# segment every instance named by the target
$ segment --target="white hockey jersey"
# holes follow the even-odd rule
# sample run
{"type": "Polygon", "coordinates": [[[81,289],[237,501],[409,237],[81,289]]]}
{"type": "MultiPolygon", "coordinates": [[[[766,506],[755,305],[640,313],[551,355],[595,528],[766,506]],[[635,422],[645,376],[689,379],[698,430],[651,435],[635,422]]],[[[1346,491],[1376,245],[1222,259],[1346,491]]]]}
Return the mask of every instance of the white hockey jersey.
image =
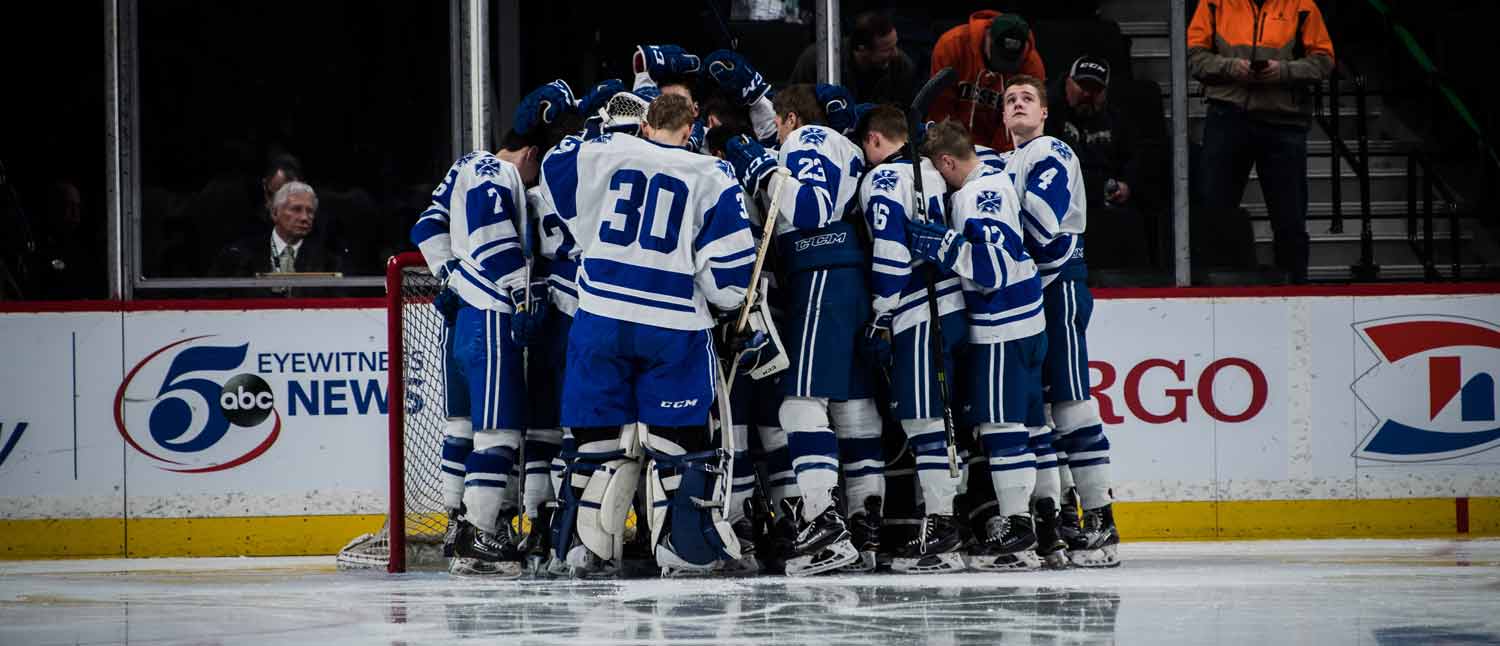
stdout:
{"type": "Polygon", "coordinates": [[[451,266],[447,284],[470,306],[509,313],[515,310],[509,291],[526,283],[526,262],[518,232],[527,218],[526,189],[518,171],[513,165],[485,151],[474,151],[458,159],[432,194],[432,202],[413,227],[410,237],[422,253],[431,271],[436,275],[446,266],[451,266]]]}
{"type": "Polygon", "coordinates": [[[860,149],[841,134],[825,126],[806,125],[790,133],[778,151],[778,162],[798,181],[780,190],[780,220],[775,231],[779,235],[797,230],[810,231],[823,228],[841,219],[850,201],[855,198],[864,161],[860,149]]]}
{"type": "MultiPolygon", "coordinates": [[[[873,293],[872,306],[877,315],[892,314],[892,331],[898,333],[930,319],[927,295],[928,272],[936,269],[924,260],[911,258],[905,223],[917,217],[914,208],[916,197],[910,160],[899,160],[873,167],[859,183],[859,201],[873,238],[871,288],[873,293]]],[[[946,185],[941,175],[925,157],[922,161],[923,187],[927,203],[928,221],[946,222],[943,205],[946,185]]],[[[963,310],[965,305],[958,276],[939,268],[940,273],[935,284],[939,316],[963,310]]]]}
{"type": "Polygon", "coordinates": [[[1039,334],[1045,327],[1041,281],[1036,265],[1026,251],[1018,198],[1009,174],[981,162],[969,175],[962,186],[950,195],[952,227],[963,235],[971,244],[967,266],[955,267],[963,279],[964,299],[968,310],[969,340],[974,343],[992,344],[1039,334]]]}
{"type": "Polygon", "coordinates": [[[527,197],[533,219],[534,232],[538,239],[538,254],[542,260],[539,264],[534,259],[534,266],[545,266],[549,300],[560,312],[569,316],[576,314],[578,300],[576,284],[577,262],[577,247],[558,214],[550,196],[542,186],[529,188],[527,197]]]}
{"type": "Polygon", "coordinates": [[[1011,176],[1016,191],[1021,200],[1021,218],[1027,237],[1027,248],[1038,266],[1044,286],[1063,275],[1072,278],[1085,278],[1083,234],[1086,227],[1087,206],[1080,167],[1073,151],[1067,144],[1051,136],[1040,136],[1001,155],[1006,172],[1011,176]]]}
{"type": "Polygon", "coordinates": [[[741,306],[756,253],[741,190],[727,162],[623,134],[606,134],[548,156],[543,162],[542,181],[565,228],[579,249],[578,309],[600,316],[681,330],[710,329],[714,319],[708,305],[727,310],[741,306]]]}

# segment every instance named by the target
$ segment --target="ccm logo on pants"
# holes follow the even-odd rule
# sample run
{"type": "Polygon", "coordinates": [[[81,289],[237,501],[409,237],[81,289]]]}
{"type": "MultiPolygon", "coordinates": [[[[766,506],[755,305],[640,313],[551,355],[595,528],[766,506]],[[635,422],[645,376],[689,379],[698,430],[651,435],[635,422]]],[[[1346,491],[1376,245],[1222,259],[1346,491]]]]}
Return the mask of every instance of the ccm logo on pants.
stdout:
{"type": "Polygon", "coordinates": [[[662,401],[659,407],[664,408],[675,409],[690,408],[695,406],[699,403],[697,399],[686,399],[688,400],[672,401],[662,401]]]}

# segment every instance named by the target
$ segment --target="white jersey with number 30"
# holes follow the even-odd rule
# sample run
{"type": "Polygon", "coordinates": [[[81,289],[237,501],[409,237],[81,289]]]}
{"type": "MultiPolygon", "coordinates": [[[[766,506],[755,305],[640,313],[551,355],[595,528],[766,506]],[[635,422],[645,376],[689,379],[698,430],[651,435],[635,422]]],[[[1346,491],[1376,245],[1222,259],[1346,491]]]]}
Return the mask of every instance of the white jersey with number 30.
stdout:
{"type": "Polygon", "coordinates": [[[714,319],[708,305],[723,309],[737,308],[743,300],[755,254],[742,191],[727,162],[624,134],[607,134],[549,154],[543,163],[542,181],[559,217],[579,248],[580,263],[577,279],[579,309],[598,316],[680,330],[709,329],[714,319]]]}

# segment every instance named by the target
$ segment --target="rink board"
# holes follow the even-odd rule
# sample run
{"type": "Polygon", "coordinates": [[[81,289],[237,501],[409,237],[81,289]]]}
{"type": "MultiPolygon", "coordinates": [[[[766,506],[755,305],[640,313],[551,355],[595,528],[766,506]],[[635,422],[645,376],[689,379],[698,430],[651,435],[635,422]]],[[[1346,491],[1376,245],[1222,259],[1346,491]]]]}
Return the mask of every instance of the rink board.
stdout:
{"type": "MultiPolygon", "coordinates": [[[[1500,535],[1500,427],[1495,414],[1495,381],[1500,375],[1500,285],[1474,284],[1268,290],[1100,290],[1088,339],[1091,380],[1112,444],[1119,521],[1127,539],[1500,535]]],[[[0,558],[102,556],[329,554],[354,535],[377,528],[386,500],[385,311],[375,299],[307,301],[47,304],[0,307],[0,558]]]]}

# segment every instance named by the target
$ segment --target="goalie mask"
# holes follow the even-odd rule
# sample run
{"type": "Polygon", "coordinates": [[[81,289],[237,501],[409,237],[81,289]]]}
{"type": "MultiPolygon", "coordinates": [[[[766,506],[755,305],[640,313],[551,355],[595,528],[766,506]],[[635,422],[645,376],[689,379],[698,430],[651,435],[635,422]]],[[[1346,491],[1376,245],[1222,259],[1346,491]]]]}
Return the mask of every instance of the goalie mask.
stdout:
{"type": "Polygon", "coordinates": [[[649,104],[648,100],[632,92],[620,92],[611,97],[601,109],[599,114],[605,132],[624,132],[628,134],[639,136],[641,126],[645,121],[646,114],[649,104]]]}

